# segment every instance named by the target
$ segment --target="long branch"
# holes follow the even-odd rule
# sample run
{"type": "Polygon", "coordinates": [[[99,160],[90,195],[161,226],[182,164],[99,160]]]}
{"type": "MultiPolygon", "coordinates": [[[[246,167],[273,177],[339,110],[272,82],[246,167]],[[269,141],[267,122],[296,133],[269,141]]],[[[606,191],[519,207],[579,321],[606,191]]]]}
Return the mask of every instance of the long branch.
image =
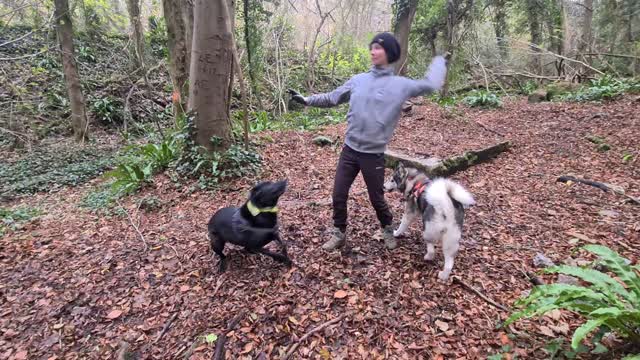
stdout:
{"type": "Polygon", "coordinates": [[[548,54],[558,58],[563,59],[567,61],[579,64],[601,75],[605,75],[603,72],[585,63],[585,62],[570,58],[553,52],[543,48],[536,44],[529,42],[525,42],[517,40],[513,40],[519,43],[528,45],[530,47],[540,51],[540,53],[548,54]]]}
{"type": "Polygon", "coordinates": [[[2,47],[19,41],[31,35],[38,30],[38,31],[46,27],[49,27],[51,23],[54,16],[54,13],[52,13],[45,24],[41,27],[39,29],[35,29],[15,39],[7,41],[7,42],[0,44],[0,47],[2,47]]]}

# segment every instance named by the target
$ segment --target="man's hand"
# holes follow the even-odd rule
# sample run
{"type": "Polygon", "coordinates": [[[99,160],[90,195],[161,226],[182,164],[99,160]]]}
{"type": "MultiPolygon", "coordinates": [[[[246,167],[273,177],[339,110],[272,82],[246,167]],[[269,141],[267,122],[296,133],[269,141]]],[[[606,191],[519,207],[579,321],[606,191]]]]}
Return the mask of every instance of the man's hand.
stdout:
{"type": "Polygon", "coordinates": [[[291,99],[294,101],[304,105],[308,105],[307,104],[306,98],[296,91],[291,89],[288,89],[287,92],[291,95],[291,99]]]}

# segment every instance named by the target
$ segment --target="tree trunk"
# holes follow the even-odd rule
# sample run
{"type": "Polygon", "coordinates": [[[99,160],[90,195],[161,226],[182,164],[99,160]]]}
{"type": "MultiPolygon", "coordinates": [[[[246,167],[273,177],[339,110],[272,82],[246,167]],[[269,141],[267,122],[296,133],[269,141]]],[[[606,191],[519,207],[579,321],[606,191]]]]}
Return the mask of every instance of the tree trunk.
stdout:
{"type": "Polygon", "coordinates": [[[399,59],[395,65],[395,74],[407,75],[408,67],[406,63],[408,54],[409,36],[413,19],[417,10],[418,0],[396,0],[397,11],[396,20],[394,26],[394,33],[400,44],[401,48],[401,54],[399,59]]]}
{"type": "MultiPolygon", "coordinates": [[[[592,37],[593,8],[593,0],[584,0],[584,12],[582,24],[582,29],[581,40],[578,47],[578,52],[582,55],[586,53],[591,53],[592,37]]],[[[591,57],[587,57],[587,63],[591,66],[591,57]]]]}
{"type": "Polygon", "coordinates": [[[508,42],[506,38],[508,33],[507,17],[506,12],[507,11],[506,6],[507,0],[495,0],[493,5],[495,13],[494,18],[494,27],[496,39],[496,43],[498,47],[500,53],[503,59],[508,58],[509,50],[508,46],[508,42]]]}
{"type": "MultiPolygon", "coordinates": [[[[593,13],[593,0],[563,0],[564,43],[565,42],[564,48],[567,56],[583,61],[583,53],[588,53],[591,45],[591,32],[593,13]]],[[[585,76],[589,71],[587,67],[582,66],[578,68],[578,75],[581,77],[585,76]]]]}
{"type": "MultiPolygon", "coordinates": [[[[227,101],[227,111],[230,115],[231,112],[231,108],[233,96],[233,91],[234,78],[235,74],[234,69],[235,66],[242,66],[239,64],[236,65],[232,55],[230,67],[231,66],[228,82],[228,93],[229,95],[227,101]]],[[[227,8],[229,11],[230,20],[229,18],[231,32],[235,27],[235,7],[234,0],[225,0],[226,2],[227,8]]],[[[234,45],[232,41],[230,50],[234,45]]]]}
{"type": "Polygon", "coordinates": [[[232,68],[232,41],[231,34],[227,29],[223,6],[225,0],[195,0],[194,17],[193,40],[189,82],[190,86],[189,95],[189,109],[196,113],[195,120],[196,133],[194,139],[197,145],[201,145],[210,150],[221,150],[227,148],[232,142],[229,113],[227,107],[230,95],[228,86],[232,68]],[[221,142],[216,144],[211,141],[212,137],[220,138],[221,142]]]}
{"type": "MultiPolygon", "coordinates": [[[[548,31],[549,35],[549,50],[556,53],[560,55],[564,54],[563,43],[563,36],[562,31],[563,27],[562,16],[555,17],[551,16],[546,16],[544,21],[548,31]]],[[[551,15],[554,13],[562,13],[562,0],[552,0],[551,3],[552,8],[550,9],[551,15]]]]}
{"type": "MultiPolygon", "coordinates": [[[[454,33],[456,25],[457,13],[457,8],[454,4],[453,0],[449,0],[447,3],[447,15],[445,32],[446,44],[446,50],[449,55],[449,59],[448,63],[452,65],[454,53],[453,44],[455,33],[454,33]]],[[[450,71],[447,71],[444,84],[442,90],[441,95],[444,99],[449,95],[450,79],[450,71]]]]}
{"type": "Polygon", "coordinates": [[[258,48],[258,44],[252,41],[252,36],[256,36],[257,28],[255,23],[256,19],[252,19],[250,11],[250,0],[243,0],[244,31],[245,44],[247,53],[248,71],[253,98],[257,99],[260,110],[264,108],[259,94],[258,85],[256,77],[256,65],[254,62],[254,50],[258,48]]]}
{"type": "Polygon", "coordinates": [[[535,74],[539,74],[542,72],[541,59],[539,54],[542,41],[542,35],[540,23],[540,14],[541,8],[537,0],[527,0],[527,13],[532,46],[530,47],[533,53],[531,56],[531,66],[535,74]]]}
{"type": "Polygon", "coordinates": [[[71,106],[71,114],[73,131],[76,141],[83,142],[88,139],[88,121],[86,113],[85,104],[76,63],[75,58],[73,40],[73,29],[71,19],[69,12],[68,0],[55,0],[55,10],[56,28],[58,40],[61,49],[64,77],[67,90],[71,106]]]}
{"type": "Polygon", "coordinates": [[[187,64],[191,64],[191,58],[193,41],[194,23],[194,5],[193,0],[176,0],[181,2],[181,14],[185,28],[185,34],[187,53],[187,59],[186,57],[187,64]]]}
{"type": "Polygon", "coordinates": [[[127,8],[130,19],[130,25],[134,44],[132,57],[134,61],[135,69],[141,69],[144,75],[146,74],[145,59],[145,44],[143,27],[142,25],[140,11],[140,4],[139,0],[127,0],[127,8]]]}
{"type": "Polygon", "coordinates": [[[187,31],[182,14],[184,5],[184,1],[180,0],[163,0],[163,8],[164,16],[167,28],[167,33],[169,56],[170,74],[174,92],[173,100],[174,114],[176,120],[181,116],[188,98],[188,89],[187,84],[189,77],[189,67],[187,47],[187,31]]]}

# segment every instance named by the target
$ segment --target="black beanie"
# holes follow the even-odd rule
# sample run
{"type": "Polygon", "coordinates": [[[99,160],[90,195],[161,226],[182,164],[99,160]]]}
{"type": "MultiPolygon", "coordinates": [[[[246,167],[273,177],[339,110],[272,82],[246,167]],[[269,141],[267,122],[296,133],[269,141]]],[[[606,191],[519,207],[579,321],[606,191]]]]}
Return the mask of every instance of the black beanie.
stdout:
{"type": "Polygon", "coordinates": [[[383,47],[387,56],[388,61],[390,64],[395,62],[400,58],[401,48],[399,43],[393,34],[387,32],[383,32],[376,35],[371,42],[370,46],[375,43],[376,43],[383,47]]]}

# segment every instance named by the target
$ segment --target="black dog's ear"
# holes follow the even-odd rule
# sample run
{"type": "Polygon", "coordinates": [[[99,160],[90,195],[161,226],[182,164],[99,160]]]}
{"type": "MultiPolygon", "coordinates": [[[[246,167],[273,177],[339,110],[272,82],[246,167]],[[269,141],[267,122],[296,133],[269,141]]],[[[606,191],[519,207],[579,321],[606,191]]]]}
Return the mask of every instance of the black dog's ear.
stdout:
{"type": "Polygon", "coordinates": [[[250,191],[250,193],[251,195],[259,193],[260,191],[270,184],[271,183],[267,181],[263,181],[254,186],[250,191]]]}
{"type": "Polygon", "coordinates": [[[277,195],[278,196],[282,195],[286,190],[288,185],[288,180],[286,179],[281,181],[280,181],[273,183],[273,184],[275,188],[275,192],[277,195]]]}

